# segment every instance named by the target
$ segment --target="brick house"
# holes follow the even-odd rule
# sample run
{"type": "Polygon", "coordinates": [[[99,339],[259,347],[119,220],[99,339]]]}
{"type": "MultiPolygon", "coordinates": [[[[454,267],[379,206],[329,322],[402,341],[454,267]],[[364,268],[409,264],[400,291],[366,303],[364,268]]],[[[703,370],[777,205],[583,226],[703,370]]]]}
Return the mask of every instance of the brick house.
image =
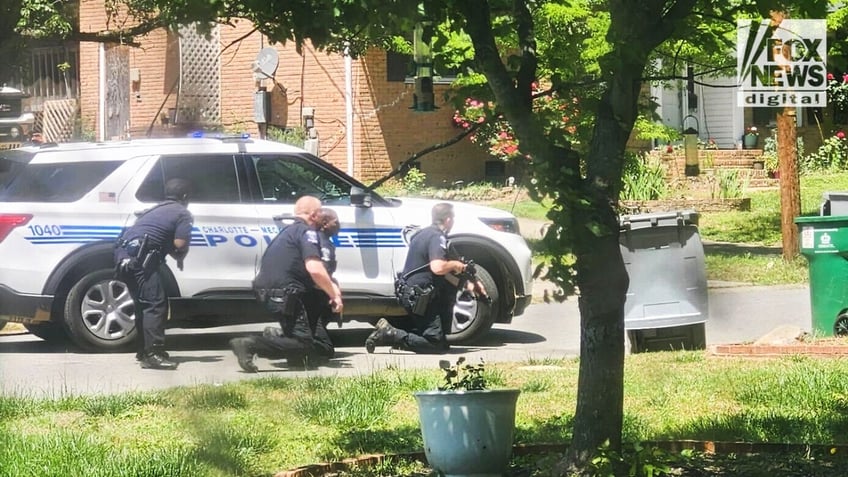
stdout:
{"type": "MultiPolygon", "coordinates": [[[[160,29],[135,40],[140,46],[86,43],[79,44],[79,100],[82,129],[100,140],[115,138],[178,135],[201,126],[208,129],[259,134],[255,107],[271,126],[290,128],[304,125],[303,112],[313,111],[318,155],[366,183],[383,176],[415,152],[450,139],[460,132],[451,125],[454,108],[444,100],[448,84],[435,84],[435,112],[417,112],[411,109],[414,85],[393,63],[391,55],[377,49],[358,59],[350,60],[348,71],[344,55],[323,53],[306,44],[300,56],[292,45],[272,45],[246,21],[236,21],[235,27],[217,26],[207,38],[194,32],[193,28],[182,29],[180,35],[160,29]],[[254,76],[254,63],[260,50],[267,47],[276,49],[279,65],[272,79],[254,76]],[[351,78],[352,126],[346,119],[346,76],[351,78]],[[255,95],[264,86],[269,110],[257,107],[255,95]]],[[[431,185],[449,184],[455,181],[504,180],[505,168],[467,139],[423,157],[420,167],[431,185]]],[[[80,0],[80,24],[84,30],[95,31],[107,29],[102,0],[80,0]]]]}

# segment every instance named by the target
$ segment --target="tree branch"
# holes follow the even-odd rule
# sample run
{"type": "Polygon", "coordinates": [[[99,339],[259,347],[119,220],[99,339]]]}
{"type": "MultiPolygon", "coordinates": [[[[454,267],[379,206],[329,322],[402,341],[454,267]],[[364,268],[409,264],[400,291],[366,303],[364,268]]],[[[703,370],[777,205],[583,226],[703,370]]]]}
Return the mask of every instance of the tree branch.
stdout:
{"type": "Polygon", "coordinates": [[[53,40],[67,40],[83,42],[104,43],[117,43],[135,47],[139,47],[140,43],[135,41],[135,37],[145,35],[155,30],[166,26],[164,22],[157,18],[152,20],[143,22],[130,28],[115,30],[106,30],[93,32],[74,30],[69,35],[62,37],[58,35],[52,35],[43,38],[53,40]]]}
{"type": "Polygon", "coordinates": [[[478,129],[483,123],[472,123],[468,128],[458,135],[443,143],[432,145],[414,154],[399,164],[397,168],[389,174],[379,179],[368,186],[368,190],[373,190],[392,178],[400,174],[405,173],[410,170],[415,162],[425,155],[450,146],[460,141],[478,129]]]}

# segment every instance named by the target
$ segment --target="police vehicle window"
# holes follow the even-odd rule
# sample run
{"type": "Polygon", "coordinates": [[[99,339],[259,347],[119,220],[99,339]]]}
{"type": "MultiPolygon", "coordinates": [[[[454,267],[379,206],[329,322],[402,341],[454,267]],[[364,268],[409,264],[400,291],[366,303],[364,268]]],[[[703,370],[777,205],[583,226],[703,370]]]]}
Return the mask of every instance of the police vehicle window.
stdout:
{"type": "Polygon", "coordinates": [[[81,198],[111,173],[120,166],[121,162],[117,161],[101,162],[93,162],[26,164],[15,163],[10,165],[7,172],[2,172],[0,190],[0,201],[15,202],[26,202],[30,201],[47,202],[73,202],[81,198]]]}
{"type": "Polygon", "coordinates": [[[293,203],[300,197],[304,195],[312,195],[321,199],[323,203],[333,205],[349,205],[350,201],[349,195],[351,184],[342,177],[335,174],[329,169],[322,167],[299,156],[272,157],[254,156],[253,160],[255,165],[263,202],[293,203]]]}
{"type": "Polygon", "coordinates": [[[138,199],[145,202],[157,202],[164,199],[164,185],[170,178],[182,178],[190,180],[192,185],[191,202],[200,203],[240,203],[240,196],[238,178],[235,166],[235,161],[233,155],[212,155],[206,156],[193,155],[189,156],[163,156],[152,169],[135,195],[138,199]]]}

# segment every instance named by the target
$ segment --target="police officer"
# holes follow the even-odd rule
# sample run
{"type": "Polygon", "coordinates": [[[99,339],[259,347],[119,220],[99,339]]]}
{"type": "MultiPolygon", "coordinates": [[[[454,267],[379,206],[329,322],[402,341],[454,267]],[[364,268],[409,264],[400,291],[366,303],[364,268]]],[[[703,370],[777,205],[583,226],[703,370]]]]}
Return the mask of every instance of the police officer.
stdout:
{"type": "Polygon", "coordinates": [[[180,270],[189,248],[193,218],[187,208],[190,186],[188,181],[174,177],[165,184],[165,201],[144,212],[120,237],[115,252],[116,276],[126,283],[135,305],[136,328],[140,331],[139,348],[136,357],[142,368],[172,370],[178,365],[171,360],[164,348],[168,303],[159,270],[168,255],[175,259],[180,270]]]}
{"type": "MultiPolygon", "coordinates": [[[[314,330],[313,336],[314,346],[318,360],[329,359],[334,356],[334,347],[326,329],[326,324],[334,318],[341,328],[341,316],[333,311],[326,293],[316,286],[304,295],[304,304],[307,309],[307,315],[310,321],[310,328],[314,330]]],[[[333,283],[338,285],[338,281],[333,277],[337,266],[335,246],[332,238],[339,232],[340,226],[337,213],[332,209],[325,207],[321,207],[318,212],[317,227],[321,259],[333,283]]],[[[262,334],[266,336],[281,336],[283,332],[281,327],[266,327],[262,334]]]]}
{"type": "Polygon", "coordinates": [[[316,230],[321,204],[319,199],[311,196],[302,196],[294,205],[295,221],[283,229],[271,243],[262,258],[259,273],[254,281],[254,290],[258,298],[280,323],[282,331],[280,335],[264,335],[231,339],[230,344],[241,368],[247,372],[256,373],[258,369],[254,361],[254,356],[275,359],[285,358],[290,362],[302,362],[307,359],[313,360],[332,355],[332,343],[315,337],[319,317],[312,305],[312,293],[315,288],[320,289],[333,312],[341,313],[343,307],[340,289],[332,280],[321,258],[320,241],[316,230]]]}
{"type": "MultiPolygon", "coordinates": [[[[413,308],[414,303],[405,302],[401,299],[412,321],[411,331],[406,331],[392,327],[385,318],[378,321],[377,328],[366,340],[366,350],[372,354],[376,346],[383,345],[393,346],[419,353],[442,353],[448,350],[445,330],[449,329],[459,282],[457,275],[465,272],[467,264],[459,260],[448,259],[448,241],[447,236],[454,224],[454,215],[453,206],[448,203],[438,203],[431,210],[432,224],[416,233],[411,239],[408,253],[402,275],[406,282],[405,286],[420,290],[417,300],[427,300],[426,305],[413,308]]],[[[479,282],[469,283],[469,289],[485,296],[485,290],[479,282]]]]}

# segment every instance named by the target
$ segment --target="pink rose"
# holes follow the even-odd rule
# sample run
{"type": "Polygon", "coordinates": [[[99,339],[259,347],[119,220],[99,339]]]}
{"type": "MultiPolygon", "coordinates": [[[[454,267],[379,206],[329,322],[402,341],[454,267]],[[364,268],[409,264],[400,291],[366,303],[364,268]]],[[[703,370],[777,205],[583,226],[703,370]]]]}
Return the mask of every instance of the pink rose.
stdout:
{"type": "Polygon", "coordinates": [[[848,74],[843,74],[843,83],[848,83],[848,74]]]}
{"type": "Polygon", "coordinates": [[[845,137],[845,133],[842,131],[840,131],[836,133],[836,137],[840,139],[844,139],[845,137]]]}
{"type": "Polygon", "coordinates": [[[831,81],[835,79],[834,75],[831,73],[827,73],[826,78],[829,81],[831,81]]]}

